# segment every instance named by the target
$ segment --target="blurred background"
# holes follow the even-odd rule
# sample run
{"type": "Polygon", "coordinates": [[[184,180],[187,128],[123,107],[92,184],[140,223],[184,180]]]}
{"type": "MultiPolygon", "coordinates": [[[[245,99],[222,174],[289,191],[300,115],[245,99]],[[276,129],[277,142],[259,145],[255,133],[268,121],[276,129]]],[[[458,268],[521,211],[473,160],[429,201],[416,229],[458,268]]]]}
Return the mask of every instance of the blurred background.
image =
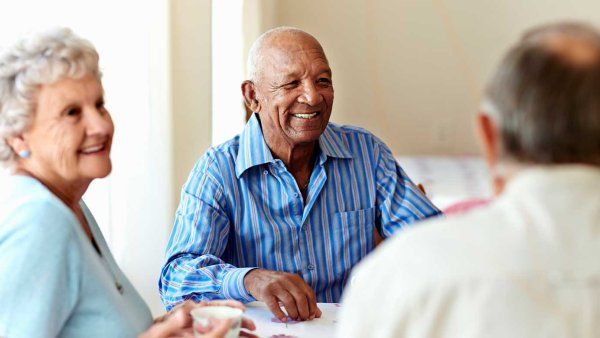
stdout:
{"type": "Polygon", "coordinates": [[[478,147],[471,126],[485,80],[508,46],[515,41],[523,30],[536,24],[561,19],[579,19],[600,25],[600,2],[596,0],[505,0],[501,1],[471,0],[108,0],[99,1],[77,0],[0,0],[0,48],[29,32],[53,26],[67,26],[93,43],[99,51],[107,104],[115,122],[116,132],[112,155],[114,170],[108,179],[95,181],[84,198],[90,205],[118,262],[156,314],[163,312],[157,289],[157,282],[181,187],[195,161],[213,144],[221,143],[242,130],[246,116],[239,87],[244,78],[246,53],[254,39],[267,29],[282,25],[299,27],[312,34],[322,43],[331,64],[336,96],[331,121],[365,127],[385,141],[408,169],[409,174],[426,181],[421,174],[434,170],[441,177],[458,167],[463,168],[461,182],[454,184],[468,190],[483,180],[482,163],[477,159],[478,147]]]}

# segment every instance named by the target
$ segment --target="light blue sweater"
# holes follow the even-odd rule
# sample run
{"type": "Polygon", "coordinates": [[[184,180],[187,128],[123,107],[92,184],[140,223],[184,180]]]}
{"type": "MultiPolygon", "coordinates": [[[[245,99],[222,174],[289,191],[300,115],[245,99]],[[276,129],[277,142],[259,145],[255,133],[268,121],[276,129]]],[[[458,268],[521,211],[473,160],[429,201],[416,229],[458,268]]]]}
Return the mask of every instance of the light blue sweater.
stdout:
{"type": "Polygon", "coordinates": [[[72,211],[38,181],[29,177],[14,175],[0,183],[0,337],[8,338],[61,337],[113,338],[120,337],[134,337],[151,326],[152,318],[147,306],[116,264],[93,217],[85,205],[81,202],[85,216],[102,255],[95,250],[72,211]]]}

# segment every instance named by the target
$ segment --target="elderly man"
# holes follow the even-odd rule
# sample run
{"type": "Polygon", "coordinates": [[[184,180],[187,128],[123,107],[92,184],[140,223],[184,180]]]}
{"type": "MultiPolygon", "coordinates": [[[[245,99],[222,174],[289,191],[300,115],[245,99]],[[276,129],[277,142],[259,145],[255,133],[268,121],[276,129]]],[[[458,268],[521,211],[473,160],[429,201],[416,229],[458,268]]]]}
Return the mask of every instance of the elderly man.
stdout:
{"type": "Polygon", "coordinates": [[[559,23],[531,30],[507,55],[487,88],[486,98],[477,122],[485,152],[493,173],[499,197],[492,204],[459,217],[429,222],[387,242],[355,269],[342,306],[339,337],[597,337],[600,330],[600,151],[600,34],[591,27],[572,23],[559,23]]]}
{"type": "Polygon", "coordinates": [[[208,151],[194,167],[183,190],[167,252],[167,259],[159,283],[162,298],[167,308],[186,299],[198,300],[228,298],[246,302],[256,300],[264,301],[279,319],[287,320],[279,304],[284,306],[289,318],[307,320],[321,315],[316,302],[337,302],[352,267],[374,248],[377,236],[387,237],[397,230],[416,221],[439,213],[396,163],[390,151],[381,141],[365,130],[328,123],[334,96],[331,70],[322,47],[313,36],[294,28],[277,28],[262,35],[251,48],[248,65],[249,80],[242,82],[243,96],[247,106],[254,112],[242,133],[233,139],[208,151]]]}

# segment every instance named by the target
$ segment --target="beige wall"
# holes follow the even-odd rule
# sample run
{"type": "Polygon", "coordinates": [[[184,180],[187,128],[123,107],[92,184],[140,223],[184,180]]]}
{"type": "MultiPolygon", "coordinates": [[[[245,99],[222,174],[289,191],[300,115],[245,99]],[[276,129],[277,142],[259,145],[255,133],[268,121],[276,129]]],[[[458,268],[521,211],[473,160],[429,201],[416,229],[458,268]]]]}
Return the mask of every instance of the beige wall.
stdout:
{"type": "MultiPolygon", "coordinates": [[[[262,20],[262,30],[279,25],[297,26],[313,34],[322,42],[332,66],[336,95],[332,121],[357,125],[367,128],[386,141],[396,154],[464,154],[478,151],[472,127],[472,122],[483,83],[507,46],[516,39],[522,30],[534,24],[560,18],[581,18],[600,25],[600,1],[529,0],[477,1],[473,0],[433,1],[418,0],[386,1],[364,0],[263,0],[258,2],[266,15],[255,15],[254,20],[262,20]]],[[[254,39],[259,35],[250,31],[248,39],[254,39]]],[[[253,28],[259,25],[248,21],[253,28]]]]}
{"type": "Polygon", "coordinates": [[[211,139],[211,123],[212,117],[211,110],[211,0],[177,0],[171,2],[171,15],[172,101],[173,127],[173,180],[174,198],[172,209],[178,204],[180,190],[196,160],[205,152],[210,145],[211,139]]]}

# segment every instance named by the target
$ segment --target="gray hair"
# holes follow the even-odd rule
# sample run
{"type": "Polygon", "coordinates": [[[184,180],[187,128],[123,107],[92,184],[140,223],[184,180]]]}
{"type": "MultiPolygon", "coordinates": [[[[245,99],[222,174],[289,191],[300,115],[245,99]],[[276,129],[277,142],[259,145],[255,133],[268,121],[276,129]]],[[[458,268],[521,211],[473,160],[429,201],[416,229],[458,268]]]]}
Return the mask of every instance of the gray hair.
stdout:
{"type": "Polygon", "coordinates": [[[78,78],[91,74],[99,79],[101,75],[98,65],[98,54],[90,42],[79,37],[68,28],[55,28],[50,30],[37,33],[22,39],[0,53],[0,165],[7,167],[13,166],[17,156],[7,142],[7,138],[18,135],[26,131],[32,120],[36,107],[37,92],[41,85],[54,83],[64,78],[78,78]]]}
{"type": "Polygon", "coordinates": [[[269,30],[264,33],[254,41],[249,51],[246,68],[246,78],[251,81],[255,81],[257,76],[260,71],[259,66],[263,59],[263,48],[266,42],[267,42],[272,38],[278,35],[286,34],[293,35],[304,35],[309,36],[316,40],[312,35],[300,29],[286,26],[281,26],[269,30]]]}
{"type": "Polygon", "coordinates": [[[493,118],[498,126],[500,137],[500,148],[502,158],[526,164],[547,164],[580,163],[600,165],[600,33],[593,27],[585,24],[568,22],[570,23],[556,23],[535,28],[526,33],[520,41],[507,53],[486,89],[482,110],[493,118]],[[577,58],[572,49],[566,48],[558,49],[550,43],[554,37],[571,41],[576,40],[587,52],[589,56],[585,62],[577,58]]]}

